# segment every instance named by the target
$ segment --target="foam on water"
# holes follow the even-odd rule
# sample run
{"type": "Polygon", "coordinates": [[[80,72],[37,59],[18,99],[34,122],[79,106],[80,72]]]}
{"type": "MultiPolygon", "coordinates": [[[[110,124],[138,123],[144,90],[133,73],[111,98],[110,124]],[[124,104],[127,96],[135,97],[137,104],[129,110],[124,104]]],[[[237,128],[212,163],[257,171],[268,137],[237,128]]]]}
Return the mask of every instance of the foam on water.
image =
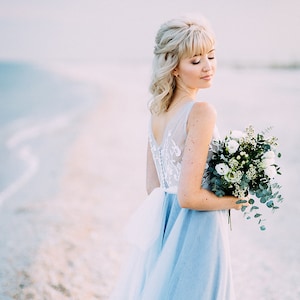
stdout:
{"type": "Polygon", "coordinates": [[[40,160],[38,156],[34,151],[29,143],[31,140],[39,138],[46,135],[55,133],[55,131],[60,130],[69,126],[70,126],[72,118],[71,115],[62,115],[54,118],[53,120],[41,122],[37,124],[32,125],[26,128],[21,129],[15,133],[7,140],[6,145],[9,150],[15,152],[20,161],[22,161],[26,167],[25,171],[13,182],[8,186],[4,190],[0,191],[0,205],[19,190],[35,175],[39,168],[40,160]]]}
{"type": "MultiPolygon", "coordinates": [[[[58,161],[63,162],[58,157],[64,154],[69,140],[76,130],[77,124],[86,111],[90,109],[96,102],[95,91],[92,86],[87,87],[82,83],[67,79],[61,75],[29,64],[5,63],[0,63],[0,96],[1,100],[0,105],[0,157],[2,168],[0,172],[0,206],[19,191],[27,186],[36,174],[45,174],[44,182],[49,181],[51,176],[41,169],[50,168],[47,164],[54,164],[53,168],[59,170],[58,161]]],[[[35,193],[37,189],[33,188],[30,194],[35,193]]]]}
{"type": "Polygon", "coordinates": [[[18,151],[17,153],[19,158],[24,162],[27,167],[26,171],[14,182],[10,184],[7,188],[0,192],[0,205],[2,205],[4,201],[10,197],[23,187],[34,175],[37,171],[39,166],[39,159],[34,155],[30,146],[22,146],[18,151]]]}

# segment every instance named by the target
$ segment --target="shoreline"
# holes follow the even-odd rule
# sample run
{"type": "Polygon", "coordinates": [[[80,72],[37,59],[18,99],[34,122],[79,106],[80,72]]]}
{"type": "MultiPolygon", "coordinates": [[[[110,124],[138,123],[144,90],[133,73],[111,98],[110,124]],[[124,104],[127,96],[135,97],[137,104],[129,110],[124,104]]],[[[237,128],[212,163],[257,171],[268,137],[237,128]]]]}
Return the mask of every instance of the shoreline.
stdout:
{"type": "MultiPolygon", "coordinates": [[[[126,252],[126,246],[122,239],[122,230],[132,212],[145,197],[145,171],[148,117],[147,104],[147,86],[149,72],[146,66],[137,66],[130,68],[123,68],[119,66],[66,66],[62,65],[53,67],[57,72],[73,79],[99,85],[103,98],[96,107],[85,115],[84,120],[80,120],[79,129],[75,140],[70,146],[65,160],[58,193],[54,195],[39,195],[24,204],[17,204],[9,209],[10,215],[6,216],[8,232],[7,245],[1,244],[11,250],[3,270],[6,274],[7,284],[0,289],[0,295],[5,299],[28,299],[63,300],[67,299],[82,300],[107,299],[113,287],[126,252]]],[[[270,222],[270,228],[265,233],[261,233],[256,225],[245,220],[235,211],[233,215],[233,230],[230,235],[231,239],[232,259],[237,295],[244,299],[277,300],[278,296],[283,299],[296,299],[296,295],[300,295],[297,283],[299,276],[297,272],[299,241],[289,239],[297,234],[296,226],[288,230],[290,224],[289,216],[295,217],[297,207],[288,200],[270,222]],[[287,278],[284,282],[274,274],[284,273],[287,278]],[[288,262],[293,262],[293,267],[289,266],[288,262]],[[293,215],[288,213],[292,209],[293,215]]],[[[231,108],[229,104],[222,109],[223,122],[228,128],[237,121],[231,119],[231,108]]],[[[288,190],[290,179],[287,173],[281,180],[288,190]]],[[[256,112],[249,111],[249,118],[255,118],[256,112]]],[[[235,106],[237,113],[242,113],[243,107],[235,106]]],[[[286,170],[295,170],[286,161],[286,170]]],[[[282,135],[281,128],[276,128],[282,135]]],[[[236,94],[244,92],[237,90],[236,94]]]]}
{"type": "MultiPolygon", "coordinates": [[[[13,266],[18,275],[16,276],[10,271],[15,280],[8,280],[6,286],[0,289],[0,296],[10,299],[66,299],[107,299],[113,287],[125,250],[121,236],[123,227],[132,211],[145,197],[144,179],[142,175],[145,167],[147,112],[143,101],[136,101],[136,95],[130,99],[130,93],[143,93],[144,88],[136,89],[135,83],[125,82],[123,74],[118,73],[119,79],[123,78],[123,88],[116,90],[111,87],[116,77],[105,79],[104,99],[80,121],[81,125],[74,142],[70,145],[64,167],[58,195],[51,196],[46,200],[32,199],[23,204],[12,207],[11,214],[16,210],[22,211],[22,217],[15,218],[16,226],[24,227],[16,230],[17,240],[27,232],[27,239],[22,241],[23,257],[20,257],[20,265],[13,266]],[[38,231],[38,239],[29,232],[38,231]],[[127,101],[126,105],[121,101],[123,97],[127,101]]],[[[8,254],[8,260],[20,255],[19,250],[14,250],[8,254]]],[[[83,69],[79,74],[85,74],[83,69]]],[[[90,75],[89,70],[85,73],[90,75]]]]}

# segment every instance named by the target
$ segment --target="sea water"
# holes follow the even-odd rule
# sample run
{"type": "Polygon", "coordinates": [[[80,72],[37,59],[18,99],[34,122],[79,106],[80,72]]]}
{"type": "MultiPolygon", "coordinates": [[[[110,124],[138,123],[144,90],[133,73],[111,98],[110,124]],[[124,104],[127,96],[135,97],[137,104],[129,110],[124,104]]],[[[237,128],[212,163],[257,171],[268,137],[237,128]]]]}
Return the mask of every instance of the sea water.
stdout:
{"type": "Polygon", "coordinates": [[[100,91],[94,86],[73,81],[35,65],[24,63],[1,62],[0,67],[0,207],[15,197],[15,201],[25,201],[26,197],[44,195],[55,192],[62,170],[62,166],[68,147],[76,135],[82,118],[98,101],[100,91]]]}

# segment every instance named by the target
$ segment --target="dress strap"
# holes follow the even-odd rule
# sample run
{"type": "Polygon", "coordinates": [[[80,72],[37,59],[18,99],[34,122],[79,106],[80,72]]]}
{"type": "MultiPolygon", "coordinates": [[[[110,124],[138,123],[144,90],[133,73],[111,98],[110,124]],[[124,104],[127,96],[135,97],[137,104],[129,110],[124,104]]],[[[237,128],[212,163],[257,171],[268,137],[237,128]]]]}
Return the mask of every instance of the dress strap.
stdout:
{"type": "Polygon", "coordinates": [[[194,104],[196,103],[196,101],[192,101],[188,103],[185,110],[185,114],[183,119],[184,129],[186,133],[187,131],[186,132],[187,127],[187,124],[189,116],[194,104]]]}

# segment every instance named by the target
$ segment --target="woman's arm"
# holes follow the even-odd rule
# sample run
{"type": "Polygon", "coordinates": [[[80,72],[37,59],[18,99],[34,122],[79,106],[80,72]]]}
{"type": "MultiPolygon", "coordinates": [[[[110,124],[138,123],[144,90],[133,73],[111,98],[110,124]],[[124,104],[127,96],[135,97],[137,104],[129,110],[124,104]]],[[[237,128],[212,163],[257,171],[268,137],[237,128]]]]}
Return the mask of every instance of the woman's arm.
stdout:
{"type": "Polygon", "coordinates": [[[157,173],[155,165],[153,159],[152,153],[150,147],[149,143],[148,141],[147,153],[147,157],[146,176],[146,185],[147,193],[150,194],[153,190],[155,188],[160,186],[160,184],[157,173]]]}
{"type": "Polygon", "coordinates": [[[180,179],[178,189],[178,196],[180,207],[198,210],[207,210],[240,209],[242,205],[240,204],[235,204],[238,198],[231,196],[218,197],[213,193],[205,189],[201,188],[202,180],[207,160],[208,152],[214,129],[216,120],[216,111],[207,103],[195,103],[190,113],[187,126],[188,133],[183,156],[180,179]]]}

